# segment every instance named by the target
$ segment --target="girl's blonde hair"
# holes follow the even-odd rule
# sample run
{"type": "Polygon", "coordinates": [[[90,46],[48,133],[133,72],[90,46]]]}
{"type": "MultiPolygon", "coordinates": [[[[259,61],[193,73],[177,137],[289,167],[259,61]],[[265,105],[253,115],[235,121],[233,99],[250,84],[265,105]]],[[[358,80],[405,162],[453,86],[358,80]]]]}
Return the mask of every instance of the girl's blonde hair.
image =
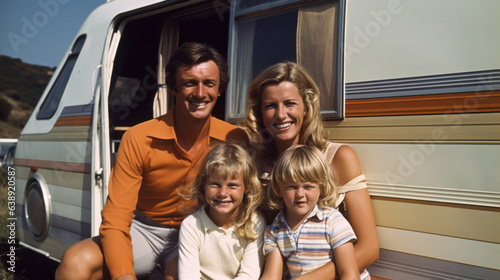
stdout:
{"type": "Polygon", "coordinates": [[[304,103],[306,113],[299,137],[299,144],[313,145],[322,150],[326,148],[328,142],[328,138],[323,127],[319,103],[320,93],[318,88],[313,80],[308,74],[304,68],[297,64],[292,62],[285,62],[272,65],[259,74],[250,85],[247,96],[247,107],[245,123],[246,130],[252,143],[266,153],[274,157],[277,156],[274,151],[271,136],[267,133],[263,122],[262,113],[262,94],[265,88],[270,85],[277,85],[285,81],[295,84],[304,103]]]}
{"type": "Polygon", "coordinates": [[[217,178],[234,178],[243,175],[243,180],[245,191],[244,197],[242,202],[237,209],[237,214],[234,223],[235,233],[238,237],[251,240],[255,240],[258,234],[253,228],[252,216],[263,199],[262,191],[255,164],[249,153],[240,146],[232,143],[223,143],[216,146],[207,154],[203,160],[199,171],[188,194],[180,194],[183,198],[197,201],[197,209],[206,205],[205,191],[205,187],[208,177],[217,178]]]}
{"type": "Polygon", "coordinates": [[[276,163],[271,174],[271,181],[268,190],[268,198],[271,209],[281,209],[285,206],[280,195],[280,185],[290,182],[310,182],[320,184],[320,195],[318,203],[319,207],[335,207],[335,203],[337,196],[337,192],[334,173],[331,167],[326,161],[323,155],[318,148],[308,145],[302,145],[298,144],[291,147],[281,154],[276,163]]]}

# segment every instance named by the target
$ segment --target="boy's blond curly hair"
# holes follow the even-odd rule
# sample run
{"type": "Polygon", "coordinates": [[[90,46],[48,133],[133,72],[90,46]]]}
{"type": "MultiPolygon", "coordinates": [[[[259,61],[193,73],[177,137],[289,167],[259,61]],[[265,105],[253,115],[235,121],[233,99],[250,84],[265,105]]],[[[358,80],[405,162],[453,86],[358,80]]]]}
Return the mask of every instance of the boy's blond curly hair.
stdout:
{"type": "Polygon", "coordinates": [[[280,186],[285,183],[290,182],[310,182],[320,184],[320,195],[318,203],[319,207],[330,207],[334,208],[337,197],[337,191],[334,172],[331,167],[326,161],[319,149],[311,145],[302,145],[298,144],[291,147],[281,154],[272,171],[270,185],[268,189],[268,198],[271,209],[281,209],[285,206],[280,195],[280,186]]]}

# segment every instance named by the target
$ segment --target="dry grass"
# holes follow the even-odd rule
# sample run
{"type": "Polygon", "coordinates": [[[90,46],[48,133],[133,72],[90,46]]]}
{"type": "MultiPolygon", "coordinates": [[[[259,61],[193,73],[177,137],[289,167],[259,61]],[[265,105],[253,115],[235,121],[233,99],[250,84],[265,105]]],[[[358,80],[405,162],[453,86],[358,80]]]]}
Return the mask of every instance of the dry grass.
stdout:
{"type": "Polygon", "coordinates": [[[10,104],[11,104],[12,108],[7,121],[0,121],[0,138],[18,138],[20,134],[22,129],[26,123],[32,112],[33,108],[29,107],[26,103],[19,102],[12,98],[8,96],[4,95],[2,98],[10,104]]]}

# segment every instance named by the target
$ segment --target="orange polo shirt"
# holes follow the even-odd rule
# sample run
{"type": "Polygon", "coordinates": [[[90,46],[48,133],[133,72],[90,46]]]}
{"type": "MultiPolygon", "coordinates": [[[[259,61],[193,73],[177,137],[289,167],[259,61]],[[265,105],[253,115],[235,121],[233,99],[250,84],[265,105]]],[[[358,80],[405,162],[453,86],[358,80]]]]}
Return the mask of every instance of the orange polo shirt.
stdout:
{"type": "Polygon", "coordinates": [[[124,274],[133,273],[133,257],[130,231],[131,221],[136,210],[146,217],[160,224],[175,228],[179,228],[182,221],[188,213],[185,208],[186,204],[177,193],[177,189],[188,187],[196,175],[204,155],[208,152],[210,144],[219,141],[247,141],[244,131],[230,124],[212,117],[210,119],[209,135],[205,138],[201,151],[195,158],[191,158],[184,149],[178,145],[174,128],[174,110],[172,109],[164,116],[142,123],[131,128],[123,135],[119,148],[116,161],[109,180],[109,194],[104,208],[101,213],[102,217],[100,232],[106,263],[113,279],[124,274]]]}

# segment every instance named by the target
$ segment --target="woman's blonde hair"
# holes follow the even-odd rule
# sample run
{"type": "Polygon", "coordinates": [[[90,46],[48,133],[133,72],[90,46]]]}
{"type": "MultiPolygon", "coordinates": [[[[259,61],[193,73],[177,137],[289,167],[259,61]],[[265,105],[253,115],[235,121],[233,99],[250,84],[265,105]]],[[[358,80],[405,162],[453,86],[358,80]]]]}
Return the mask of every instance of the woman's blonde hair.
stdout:
{"type": "Polygon", "coordinates": [[[319,207],[335,207],[335,203],[337,196],[337,192],[334,173],[331,167],[326,161],[323,155],[318,148],[310,145],[302,145],[298,144],[291,147],[281,154],[276,163],[271,174],[271,181],[268,190],[268,198],[271,209],[281,209],[285,206],[280,195],[280,186],[285,183],[290,182],[312,182],[320,185],[320,197],[318,203],[319,207]]]}
{"type": "Polygon", "coordinates": [[[246,130],[252,143],[268,154],[273,156],[277,156],[274,151],[271,136],[267,133],[263,122],[262,113],[262,94],[265,88],[270,85],[277,85],[285,81],[295,84],[304,103],[306,113],[299,137],[299,144],[313,145],[322,150],[326,148],[328,142],[328,138],[323,127],[319,103],[320,93],[318,88],[313,80],[308,74],[304,68],[297,64],[292,62],[285,62],[272,65],[259,74],[250,85],[247,96],[247,107],[245,125],[246,130]]]}
{"type": "Polygon", "coordinates": [[[237,214],[234,222],[235,234],[239,237],[251,240],[255,240],[258,234],[253,228],[252,216],[262,201],[263,197],[262,191],[255,164],[248,152],[239,145],[231,143],[223,143],[216,146],[207,154],[203,160],[199,171],[188,194],[179,194],[184,198],[190,200],[196,200],[197,204],[197,209],[206,205],[205,191],[205,187],[208,177],[217,178],[234,178],[243,175],[243,180],[245,191],[244,197],[242,202],[237,209],[237,214]]]}

